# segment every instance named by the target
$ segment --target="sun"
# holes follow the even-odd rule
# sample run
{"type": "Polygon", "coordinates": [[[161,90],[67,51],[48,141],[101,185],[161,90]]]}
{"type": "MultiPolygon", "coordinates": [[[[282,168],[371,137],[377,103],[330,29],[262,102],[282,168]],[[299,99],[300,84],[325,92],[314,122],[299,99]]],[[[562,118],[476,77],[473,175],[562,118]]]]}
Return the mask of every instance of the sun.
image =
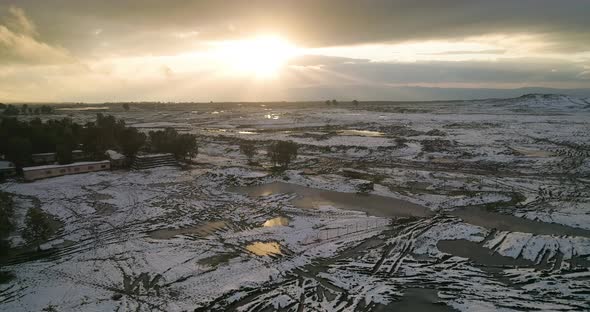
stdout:
{"type": "Polygon", "coordinates": [[[249,39],[225,41],[216,43],[216,49],[214,49],[214,53],[226,69],[235,74],[246,75],[252,75],[261,78],[269,78],[276,77],[282,67],[286,65],[290,59],[299,54],[299,49],[294,45],[279,36],[261,36],[249,39]]]}

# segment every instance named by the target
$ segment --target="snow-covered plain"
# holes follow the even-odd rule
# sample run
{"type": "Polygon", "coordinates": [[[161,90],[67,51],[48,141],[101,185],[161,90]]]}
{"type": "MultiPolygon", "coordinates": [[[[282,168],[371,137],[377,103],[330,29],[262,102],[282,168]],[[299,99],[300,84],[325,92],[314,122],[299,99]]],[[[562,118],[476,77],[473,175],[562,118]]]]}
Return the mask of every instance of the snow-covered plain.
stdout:
{"type": "MultiPolygon", "coordinates": [[[[268,103],[172,105],[158,108],[137,106],[127,113],[114,106],[108,112],[145,131],[168,126],[199,135],[200,150],[189,169],[164,168],[142,171],[97,172],[22,183],[11,181],[0,184],[0,190],[12,193],[17,205],[17,230],[9,237],[20,252],[2,261],[2,270],[12,271],[17,278],[0,286],[0,311],[115,311],[135,310],[146,311],[259,311],[263,310],[324,311],[395,310],[399,300],[416,300],[410,289],[433,290],[432,311],[448,310],[477,311],[515,310],[582,311],[590,310],[590,156],[590,104],[584,100],[554,95],[530,95],[515,99],[455,102],[345,104],[330,106],[314,103],[268,103]],[[374,196],[423,206],[430,212],[411,218],[370,216],[361,210],[346,210],[336,201],[323,201],[314,209],[297,207],[297,194],[269,192],[251,197],[235,189],[280,181],[319,190],[355,193],[358,181],[373,181],[374,188],[364,204],[370,206],[374,196]],[[27,250],[19,234],[26,209],[35,205],[62,222],[60,230],[45,245],[41,257],[27,250]],[[300,144],[299,156],[287,172],[271,174],[264,147],[273,140],[290,140],[300,144]],[[489,222],[472,217],[463,221],[455,211],[478,211],[487,210],[486,217],[503,214],[531,220],[526,228],[494,229],[489,222]],[[239,142],[253,141],[260,147],[252,165],[239,152],[239,142]],[[440,247],[450,240],[455,248],[440,247]],[[561,234],[550,232],[557,227],[561,234]]],[[[93,119],[92,112],[80,111],[73,117],[80,121],[93,119]]]]}

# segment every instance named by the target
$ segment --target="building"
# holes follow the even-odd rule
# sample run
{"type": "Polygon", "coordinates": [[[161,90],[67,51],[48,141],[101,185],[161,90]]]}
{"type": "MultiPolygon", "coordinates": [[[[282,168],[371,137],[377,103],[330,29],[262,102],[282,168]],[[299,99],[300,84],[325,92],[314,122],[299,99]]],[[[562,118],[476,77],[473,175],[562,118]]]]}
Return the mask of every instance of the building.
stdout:
{"type": "Polygon", "coordinates": [[[8,161],[0,161],[0,179],[1,179],[9,177],[16,175],[16,170],[15,166],[12,162],[8,161]]]}
{"type": "Polygon", "coordinates": [[[156,167],[171,166],[178,167],[179,165],[175,158],[174,158],[173,154],[167,153],[165,154],[150,154],[146,155],[136,156],[131,166],[132,169],[137,170],[156,168],[156,167]]]}
{"type": "Polygon", "coordinates": [[[115,169],[116,168],[122,168],[126,166],[127,160],[126,156],[117,152],[113,150],[107,150],[104,154],[108,157],[111,164],[111,168],[115,169]]]}
{"type": "Polygon", "coordinates": [[[80,173],[84,173],[98,171],[111,170],[110,161],[104,160],[105,161],[85,162],[80,162],[63,165],[51,165],[28,167],[23,168],[23,175],[26,181],[31,181],[46,178],[66,175],[80,173]]]}
{"type": "Polygon", "coordinates": [[[52,152],[50,153],[42,153],[32,154],[31,157],[33,163],[38,165],[45,164],[52,164],[56,162],[56,153],[52,152]]]}

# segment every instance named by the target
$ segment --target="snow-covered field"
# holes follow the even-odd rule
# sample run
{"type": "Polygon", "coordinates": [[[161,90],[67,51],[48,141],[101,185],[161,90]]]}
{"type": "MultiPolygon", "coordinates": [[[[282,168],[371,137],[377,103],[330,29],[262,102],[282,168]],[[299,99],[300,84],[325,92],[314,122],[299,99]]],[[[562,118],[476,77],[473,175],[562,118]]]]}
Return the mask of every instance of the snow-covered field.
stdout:
{"type": "MultiPolygon", "coordinates": [[[[0,286],[0,311],[129,311],[271,311],[386,311],[398,309],[398,304],[436,311],[492,311],[501,310],[585,311],[590,310],[590,103],[563,96],[530,95],[515,99],[466,102],[388,103],[330,106],[309,103],[172,105],[167,110],[136,106],[127,112],[112,107],[110,113],[145,131],[169,126],[199,135],[199,153],[190,169],[162,168],[143,171],[96,172],[23,183],[11,181],[0,184],[0,190],[12,193],[17,205],[17,229],[9,239],[22,252],[0,259],[3,270],[12,271],[17,278],[0,286]],[[39,255],[25,249],[20,233],[26,208],[37,206],[63,224],[39,255]],[[271,174],[264,147],[272,140],[289,140],[300,144],[299,157],[285,173],[271,174]],[[259,149],[251,166],[239,151],[239,142],[255,141],[259,149]],[[375,183],[370,195],[352,195],[363,180],[375,183]]],[[[94,118],[91,112],[77,111],[73,118],[82,121],[94,118]]]]}

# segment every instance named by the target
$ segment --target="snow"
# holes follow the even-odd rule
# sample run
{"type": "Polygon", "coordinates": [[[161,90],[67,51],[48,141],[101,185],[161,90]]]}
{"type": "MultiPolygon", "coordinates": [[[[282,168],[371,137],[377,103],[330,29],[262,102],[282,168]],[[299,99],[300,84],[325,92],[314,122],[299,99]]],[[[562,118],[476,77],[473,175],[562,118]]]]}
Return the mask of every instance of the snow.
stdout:
{"type": "MultiPolygon", "coordinates": [[[[524,218],[590,229],[590,195],[587,187],[590,164],[584,152],[590,143],[587,103],[571,97],[532,95],[515,99],[441,103],[372,104],[355,108],[314,106],[248,105],[207,108],[203,106],[161,111],[139,109],[114,115],[142,129],[174,127],[199,135],[199,155],[193,159],[192,169],[160,168],[142,171],[95,172],[24,183],[9,182],[0,184],[0,190],[15,194],[17,230],[8,237],[14,245],[23,246],[21,235],[25,211],[36,205],[62,222],[64,227],[42,247],[55,254],[47,258],[23,261],[2,267],[18,276],[15,281],[0,286],[0,311],[36,311],[54,304],[57,310],[149,310],[155,305],[166,311],[193,310],[200,307],[210,310],[275,310],[292,304],[295,311],[302,295],[305,299],[304,310],[350,311],[394,303],[402,298],[408,288],[433,288],[439,301],[462,311],[561,310],[583,310],[590,290],[588,268],[582,264],[590,258],[589,237],[548,235],[493,230],[463,222],[452,215],[455,209],[474,206],[524,218]],[[358,183],[375,183],[371,194],[409,201],[429,208],[433,215],[420,218],[376,218],[359,211],[344,211],[336,205],[321,205],[319,209],[296,208],[293,193],[250,197],[231,192],[229,186],[255,185],[284,180],[295,185],[356,194],[358,183]],[[535,263],[528,266],[485,267],[470,259],[442,252],[436,246],[442,240],[464,240],[502,256],[535,263]],[[270,140],[289,140],[300,144],[299,156],[284,173],[271,172],[264,151],[270,140]],[[279,244],[281,255],[257,256],[245,248],[255,242],[279,244]],[[259,150],[252,165],[239,151],[240,141],[254,141],[259,150]],[[154,239],[152,230],[178,229],[169,239],[154,239]],[[263,228],[267,220],[287,216],[289,225],[263,228]],[[159,295],[154,288],[144,287],[139,278],[148,276],[150,281],[159,276],[159,295]],[[124,281],[139,281],[138,295],[127,294],[124,281]],[[356,224],[373,223],[380,226],[360,231],[350,231],[356,224]],[[362,182],[345,176],[343,169],[361,175],[362,182]]],[[[93,113],[77,112],[72,118],[80,122],[95,118],[93,113]]]]}
{"type": "Polygon", "coordinates": [[[117,152],[113,150],[108,150],[104,153],[110,158],[108,159],[116,160],[120,160],[125,159],[125,157],[124,155],[117,152]]]}
{"type": "Polygon", "coordinates": [[[14,168],[14,164],[12,162],[6,161],[0,161],[0,170],[5,169],[9,169],[14,168]]]}

